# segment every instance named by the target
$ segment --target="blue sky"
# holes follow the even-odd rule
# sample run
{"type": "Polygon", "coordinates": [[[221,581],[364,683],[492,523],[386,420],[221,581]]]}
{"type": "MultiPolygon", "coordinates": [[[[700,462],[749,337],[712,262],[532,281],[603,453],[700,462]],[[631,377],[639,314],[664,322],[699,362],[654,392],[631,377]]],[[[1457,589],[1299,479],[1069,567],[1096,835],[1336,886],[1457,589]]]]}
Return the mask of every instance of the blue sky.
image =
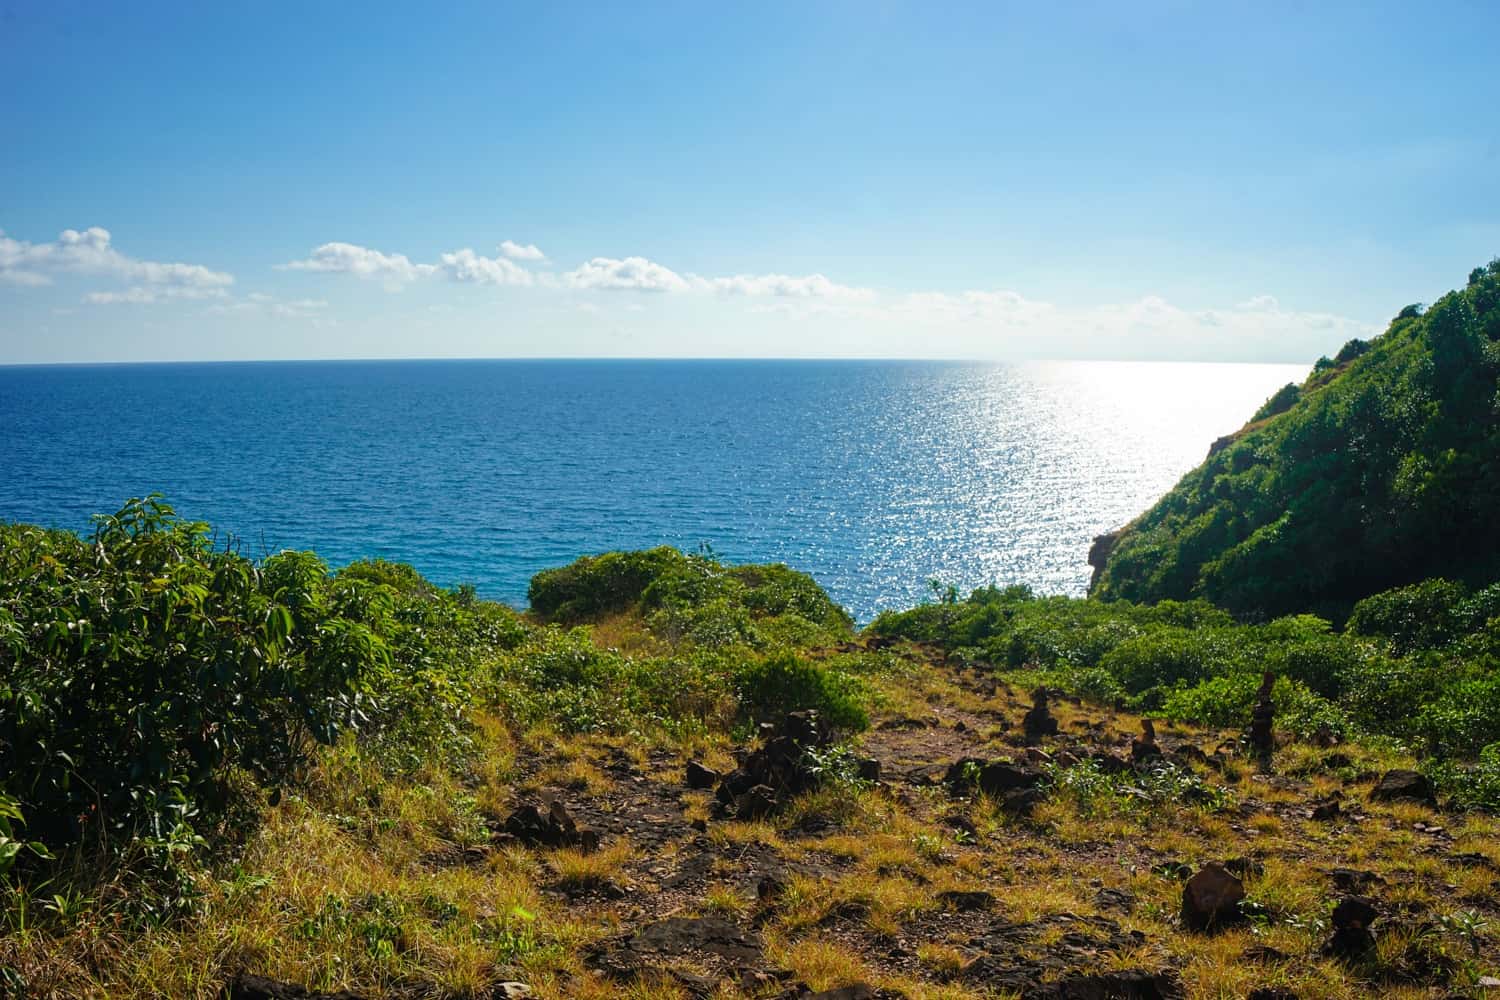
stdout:
{"type": "Polygon", "coordinates": [[[554,356],[736,356],[1067,357],[1306,361],[1380,327],[1403,303],[1433,299],[1500,251],[1500,104],[1494,100],[1496,3],[772,4],[88,4],[0,4],[0,363],[291,357],[554,356]]]}

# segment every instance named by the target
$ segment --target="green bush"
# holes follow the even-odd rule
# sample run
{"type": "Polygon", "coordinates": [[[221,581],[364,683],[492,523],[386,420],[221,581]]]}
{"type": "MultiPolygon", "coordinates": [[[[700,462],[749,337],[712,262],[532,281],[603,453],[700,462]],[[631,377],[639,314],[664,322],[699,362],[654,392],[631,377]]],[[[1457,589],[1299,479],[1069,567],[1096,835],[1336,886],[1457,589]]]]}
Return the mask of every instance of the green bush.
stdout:
{"type": "Polygon", "coordinates": [[[740,644],[764,648],[780,637],[794,637],[796,645],[810,645],[849,637],[854,622],[811,577],[782,565],[726,566],[707,555],[687,555],[667,546],[642,552],[615,552],[580,559],[568,566],[539,573],[533,579],[529,590],[532,610],[545,620],[572,625],[593,620],[607,614],[635,612],[645,617],[651,630],[668,641],[720,648],[740,644]]]}
{"type": "Polygon", "coordinates": [[[389,666],[390,652],[378,629],[389,608],[357,582],[329,591],[322,565],[309,557],[278,556],[261,568],[236,554],[212,549],[205,525],[181,520],[160,499],[132,500],[115,515],[98,517],[92,541],[25,526],[4,526],[0,551],[0,790],[21,801],[34,835],[51,844],[69,844],[97,834],[125,836],[183,802],[213,812],[225,807],[229,769],[242,768],[267,785],[280,784],[301,760],[309,738],[324,741],[358,721],[374,676],[389,666]]]}
{"type": "Polygon", "coordinates": [[[632,552],[613,552],[582,558],[567,566],[544,571],[535,575],[529,585],[528,598],[532,610],[545,620],[571,624],[624,610],[638,603],[646,588],[670,569],[679,569],[686,558],[674,549],[660,547],[652,550],[632,552]]]}
{"type": "Polygon", "coordinates": [[[734,679],[742,716],[749,722],[774,721],[787,712],[815,708],[832,726],[849,731],[864,730],[869,724],[864,685],[853,675],[819,666],[801,659],[788,651],[743,664],[734,679]]]}
{"type": "Polygon", "coordinates": [[[1397,655],[1415,650],[1439,648],[1454,640],[1465,625],[1458,612],[1468,595],[1464,585],[1435,577],[1410,586],[1389,590],[1361,600],[1354,607],[1346,626],[1351,634],[1385,639],[1397,655]]]}

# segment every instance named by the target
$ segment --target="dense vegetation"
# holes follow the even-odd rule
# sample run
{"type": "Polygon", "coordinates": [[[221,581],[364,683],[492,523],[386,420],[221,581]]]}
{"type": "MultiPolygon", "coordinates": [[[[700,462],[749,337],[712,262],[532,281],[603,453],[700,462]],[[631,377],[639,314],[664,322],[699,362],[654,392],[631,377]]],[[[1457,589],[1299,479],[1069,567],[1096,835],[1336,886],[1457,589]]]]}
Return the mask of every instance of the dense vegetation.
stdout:
{"type": "Polygon", "coordinates": [[[108,855],[156,875],[174,875],[186,854],[243,840],[264,804],[301,785],[318,749],[351,738],[368,761],[389,774],[415,769],[434,757],[460,768],[472,749],[475,712],[491,712],[516,725],[546,724],[561,732],[627,732],[644,726],[688,732],[743,726],[797,707],[820,707],[835,724],[857,730],[867,721],[855,675],[803,659],[795,650],[852,636],[852,621],[809,577],[780,566],[726,566],[669,549],[603,555],[539,575],[531,591],[545,625],[461,590],[441,591],[401,564],[358,562],[334,573],[312,553],[284,552],[256,561],[212,542],[208,525],[182,520],[157,497],[98,518],[91,538],[24,525],[0,525],[0,821],[0,874],[38,871],[62,857],[84,869],[108,855]],[[629,610],[643,621],[647,644],[629,653],[594,641],[592,629],[560,624],[629,610]]]}
{"type": "Polygon", "coordinates": [[[1481,586],[1500,576],[1500,260],[1473,271],[1465,288],[1444,296],[1429,308],[1407,307],[1374,342],[1352,341],[1334,359],[1322,358],[1302,386],[1282,389],[1255,415],[1255,419],[1105,547],[1092,592],[1095,596],[1147,602],[1204,598],[1241,616],[1269,617],[1311,611],[1339,619],[1360,597],[1441,576],[1481,586]]]}
{"type": "Polygon", "coordinates": [[[1459,801],[1500,809],[1500,583],[1472,593],[1463,584],[1437,579],[1367,597],[1356,604],[1343,633],[1312,614],[1293,615],[1258,624],[1245,624],[1207,602],[1164,600],[1154,605],[1035,596],[1025,587],[979,589],[962,602],[953,594],[938,603],[880,615],[869,628],[877,635],[936,643],[952,655],[1004,671],[1026,670],[1034,682],[1038,672],[1066,690],[1162,717],[1222,727],[1242,727],[1248,719],[1264,670],[1276,674],[1277,723],[1301,739],[1346,739],[1352,736],[1399,741],[1428,759],[1428,768],[1459,801]]]}
{"type": "MultiPolygon", "coordinates": [[[[1216,771],[1178,758],[1125,774],[1100,768],[1143,713],[1204,727],[1170,734],[1208,750],[1244,727],[1263,669],[1275,671],[1281,766],[1310,794],[1352,787],[1391,766],[1419,764],[1438,784],[1464,847],[1491,839],[1500,790],[1500,591],[1437,578],[1360,600],[1343,630],[1307,613],[1249,625],[1202,599],[1144,604],[1037,597],[1024,588],[984,588],[965,598],[936,585],[937,603],[882,615],[862,634],[813,580],[784,566],[736,566],[666,548],[591,556],[534,578],[528,614],[431,585],[406,565],[362,561],[333,572],[312,553],[283,552],[255,561],[152,497],[99,519],[91,536],[0,524],[0,996],[216,996],[238,971],[265,972],[321,990],[357,988],[359,996],[476,998],[521,975],[547,996],[616,997],[622,988],[589,963],[623,926],[687,911],[766,922],[775,956],[824,989],[851,983],[869,955],[825,938],[821,929],[863,912],[882,955],[893,933],[916,935],[923,972],[900,981],[913,1000],[993,996],[952,981],[969,958],[949,942],[943,890],[1004,892],[1009,915],[1028,922],[1094,905],[1066,885],[1127,884],[1147,901],[1133,919],[1213,990],[1262,974],[1235,949],[1205,949],[1174,922],[1175,882],[1152,873],[1154,845],[1211,858],[1262,787],[1233,761],[1216,771]],[[712,811],[713,793],[683,787],[686,759],[732,770],[761,723],[815,707],[839,737],[804,760],[819,782],[769,820],[745,822],[712,811]],[[1076,693],[1028,817],[984,796],[957,799],[931,779],[971,753],[1019,757],[1022,698],[1040,683],[1076,693]],[[511,811],[561,797],[594,819],[621,823],[598,852],[505,842],[511,811]],[[731,885],[763,864],[805,866],[777,902],[750,903],[731,885]],[[698,895],[661,891],[620,896],[624,871],[641,882],[714,875],[698,895]],[[878,786],[860,775],[866,752],[895,768],[878,786]]],[[[1480,976],[1491,881],[1484,872],[1412,857],[1410,804],[1367,804],[1389,829],[1382,867],[1429,871],[1435,888],[1401,890],[1450,922],[1366,966],[1346,969],[1306,959],[1298,984],[1338,983],[1311,996],[1348,998],[1402,970],[1435,950],[1446,978],[1480,976]]],[[[1262,929],[1301,954],[1317,949],[1330,904],[1307,888],[1309,866],[1341,862],[1347,845],[1335,831],[1311,858],[1302,821],[1258,814],[1258,844],[1287,843],[1289,860],[1253,884],[1262,929]]],[[[627,995],[687,997],[658,981],[627,995]]]]}

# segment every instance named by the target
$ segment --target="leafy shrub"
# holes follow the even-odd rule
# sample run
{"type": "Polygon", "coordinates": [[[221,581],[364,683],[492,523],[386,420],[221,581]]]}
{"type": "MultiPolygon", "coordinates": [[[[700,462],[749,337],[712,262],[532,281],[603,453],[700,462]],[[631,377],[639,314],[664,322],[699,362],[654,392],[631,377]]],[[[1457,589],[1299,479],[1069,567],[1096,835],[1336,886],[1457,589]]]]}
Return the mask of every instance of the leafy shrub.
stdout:
{"type": "Polygon", "coordinates": [[[1430,764],[1428,770],[1439,790],[1461,808],[1480,809],[1500,813],[1500,741],[1483,747],[1474,766],[1467,767],[1452,761],[1437,761],[1430,764]]]}
{"type": "Polygon", "coordinates": [[[671,641],[719,647],[740,644],[763,646],[768,644],[760,626],[767,625],[769,634],[785,632],[804,637],[807,642],[847,637],[852,630],[853,620],[807,575],[778,564],[729,567],[706,555],[687,555],[667,546],[642,552],[613,552],[581,559],[568,566],[539,573],[533,578],[529,591],[532,609],[544,619],[569,625],[597,619],[608,614],[635,612],[646,617],[653,631],[671,641]]]}
{"type": "Polygon", "coordinates": [[[613,552],[582,558],[567,566],[535,574],[528,588],[528,600],[533,611],[546,620],[567,624],[581,622],[604,614],[621,611],[638,602],[646,588],[666,570],[681,563],[686,557],[672,548],[661,547],[647,551],[613,552]]]}
{"type": "Polygon", "coordinates": [[[374,676],[389,665],[389,648],[377,630],[388,608],[356,582],[325,594],[321,563],[290,556],[268,562],[268,573],[236,554],[211,549],[203,524],[182,521],[160,499],[132,500],[117,514],[98,518],[92,540],[23,526],[6,526],[0,550],[0,601],[7,640],[0,648],[0,777],[5,792],[22,801],[37,837],[51,844],[74,843],[93,828],[111,835],[127,835],[175,796],[212,811],[224,807],[227,771],[241,767],[271,786],[282,782],[302,758],[307,738],[325,741],[358,719],[374,676]]]}
{"type": "Polygon", "coordinates": [[[869,725],[868,713],[864,705],[864,686],[857,677],[808,662],[789,652],[780,652],[761,660],[745,663],[734,679],[742,715],[750,721],[771,721],[790,711],[814,708],[833,726],[849,731],[862,730],[869,725]]]}
{"type": "Polygon", "coordinates": [[[472,669],[480,659],[517,642],[522,629],[513,612],[442,591],[396,563],[361,563],[334,574],[312,553],[281,552],[258,563],[211,545],[206,525],[181,519],[158,497],[130,501],[115,515],[97,517],[92,538],[20,525],[0,525],[0,792],[20,802],[35,837],[54,846],[146,835],[170,854],[195,837],[192,825],[225,818],[241,799],[295,780],[311,746],[353,729],[390,751],[388,762],[413,764],[425,749],[460,745],[472,669]]]}
{"type": "Polygon", "coordinates": [[[1464,678],[1444,687],[1440,694],[1431,702],[1420,706],[1414,725],[1415,731],[1423,739],[1429,752],[1439,757],[1472,758],[1488,745],[1500,743],[1500,671],[1491,671],[1483,675],[1464,678]]]}
{"type": "Polygon", "coordinates": [[[1458,611],[1468,594],[1462,584],[1435,578],[1409,586],[1389,590],[1363,599],[1355,605],[1346,626],[1351,634],[1385,639],[1397,655],[1420,649],[1434,649],[1447,644],[1456,637],[1462,626],[1458,611]]]}
{"type": "Polygon", "coordinates": [[[1299,400],[1301,393],[1301,387],[1296,383],[1288,383],[1270,397],[1266,401],[1252,416],[1251,422],[1260,421],[1287,411],[1299,400]]]}

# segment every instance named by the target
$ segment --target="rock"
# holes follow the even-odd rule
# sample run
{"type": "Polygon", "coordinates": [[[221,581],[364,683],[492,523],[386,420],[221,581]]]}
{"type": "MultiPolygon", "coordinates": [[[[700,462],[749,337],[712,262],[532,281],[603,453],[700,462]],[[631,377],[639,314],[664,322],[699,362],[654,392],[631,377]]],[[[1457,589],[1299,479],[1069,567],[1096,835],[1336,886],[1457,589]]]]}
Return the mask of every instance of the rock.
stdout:
{"type": "Polygon", "coordinates": [[[1176,974],[1170,971],[1123,970],[1096,974],[1068,975],[1055,981],[1026,990],[1022,994],[1023,1000],[1179,1000],[1186,995],[1176,974]]]}
{"type": "Polygon", "coordinates": [[[504,823],[503,834],[522,844],[558,848],[577,848],[588,854],[599,847],[599,836],[595,831],[578,827],[561,802],[553,801],[545,815],[535,805],[527,804],[516,809],[504,823]]]}
{"type": "MultiPolygon", "coordinates": [[[[723,971],[741,971],[759,967],[763,960],[763,945],[759,937],[723,919],[715,917],[670,917],[647,925],[629,934],[597,943],[585,953],[587,964],[615,980],[628,980],[641,971],[663,968],[662,956],[689,957],[697,964],[716,967],[723,971]]],[[[710,992],[717,980],[714,976],[706,979],[710,992]]]]}
{"type": "Polygon", "coordinates": [[[1252,750],[1263,770],[1269,770],[1275,747],[1273,726],[1274,720],[1274,704],[1272,699],[1275,677],[1270,671],[1265,671],[1252,713],[1248,736],[1248,741],[1252,750]]]}
{"type": "Polygon", "coordinates": [[[765,874],[757,881],[757,899],[764,904],[772,903],[781,897],[786,892],[786,885],[783,879],[774,874],[765,874]]]}
{"type": "Polygon", "coordinates": [[[1000,803],[1001,810],[1008,815],[1016,817],[1030,817],[1037,806],[1046,798],[1040,788],[1031,787],[1012,790],[1006,793],[1000,803]]]}
{"type": "Polygon", "coordinates": [[[1151,719],[1144,717],[1141,721],[1141,735],[1132,740],[1131,749],[1131,756],[1133,761],[1138,764],[1161,757],[1163,752],[1157,742],[1154,725],[1151,719]]]}
{"type": "Polygon", "coordinates": [[[1342,813],[1341,798],[1340,793],[1335,792],[1321,800],[1315,801],[1309,815],[1311,819],[1321,821],[1329,821],[1340,817],[1342,813]]]}
{"type": "Polygon", "coordinates": [[[721,775],[717,772],[696,761],[688,761],[685,770],[685,783],[689,788],[702,790],[713,788],[721,779],[721,775]]]}
{"type": "Polygon", "coordinates": [[[1371,793],[1371,798],[1378,801],[1415,801],[1435,805],[1436,800],[1434,788],[1430,780],[1419,772],[1405,769],[1394,769],[1387,772],[1381,777],[1371,793]]]}
{"type": "Polygon", "coordinates": [[[950,765],[943,781],[956,794],[976,789],[995,798],[1002,798],[1009,792],[1020,789],[1035,789],[1041,782],[1044,776],[1040,770],[1030,766],[1014,764],[1006,761],[985,761],[979,758],[966,757],[950,765]]]}
{"type": "Polygon", "coordinates": [[[878,783],[881,777],[881,761],[871,758],[861,758],[856,761],[857,777],[861,782],[878,783]]]}
{"type": "Polygon", "coordinates": [[[528,984],[515,981],[500,982],[491,989],[488,995],[489,1000],[530,1000],[536,995],[528,984]]]}
{"type": "Polygon", "coordinates": [[[1244,883],[1221,864],[1209,862],[1184,884],[1181,914],[1182,923],[1189,929],[1202,932],[1214,930],[1229,926],[1243,919],[1239,906],[1245,898],[1244,883]]]}
{"type": "Polygon", "coordinates": [[[1136,898],[1134,894],[1126,890],[1111,888],[1103,888],[1098,891],[1095,898],[1096,905],[1103,910],[1113,910],[1127,915],[1133,912],[1136,902],[1136,898]]]}
{"type": "Polygon", "coordinates": [[[1025,741],[1028,745],[1035,745],[1045,738],[1057,736],[1059,727],[1057,721],[1051,714],[1048,704],[1050,692],[1044,687],[1039,687],[1032,694],[1033,706],[1024,716],[1022,722],[1025,741]]]}
{"type": "Polygon", "coordinates": [[[937,901],[960,912],[970,912],[990,909],[995,904],[995,898],[992,893],[981,890],[948,890],[937,893],[936,897],[937,901]]]}
{"type": "Polygon", "coordinates": [[[1111,552],[1119,540],[1124,528],[1094,537],[1087,556],[1087,562],[1092,568],[1090,587],[1091,592],[1097,586],[1101,578],[1111,552]]]}
{"type": "Polygon", "coordinates": [[[1374,885],[1384,883],[1384,878],[1372,871],[1343,868],[1334,868],[1328,873],[1335,888],[1342,893],[1354,895],[1364,894],[1374,885]]]}
{"type": "MultiPolygon", "coordinates": [[[[824,748],[832,744],[833,733],[813,709],[787,713],[779,726],[761,725],[763,744],[759,749],[744,754],[736,770],[723,778],[715,792],[722,814],[729,814],[741,819],[759,819],[772,814],[793,796],[817,786],[822,776],[807,760],[807,751],[824,748]]],[[[878,777],[878,762],[860,763],[862,773],[867,773],[873,764],[878,777]]]]}
{"type": "Polygon", "coordinates": [[[230,980],[223,993],[224,1000],[363,1000],[359,995],[347,992],[341,992],[329,994],[313,992],[299,986],[255,975],[241,974],[230,980]]]}
{"type": "Polygon", "coordinates": [[[1323,950],[1325,955],[1346,959],[1358,959],[1370,953],[1375,948],[1375,938],[1371,928],[1379,914],[1373,899],[1363,896],[1346,896],[1335,907],[1332,917],[1333,933],[1323,950]]]}
{"type": "Polygon", "coordinates": [[[735,801],[735,815],[742,820],[759,820],[771,815],[779,805],[774,788],[766,785],[755,785],[737,797],[735,801]]]}

